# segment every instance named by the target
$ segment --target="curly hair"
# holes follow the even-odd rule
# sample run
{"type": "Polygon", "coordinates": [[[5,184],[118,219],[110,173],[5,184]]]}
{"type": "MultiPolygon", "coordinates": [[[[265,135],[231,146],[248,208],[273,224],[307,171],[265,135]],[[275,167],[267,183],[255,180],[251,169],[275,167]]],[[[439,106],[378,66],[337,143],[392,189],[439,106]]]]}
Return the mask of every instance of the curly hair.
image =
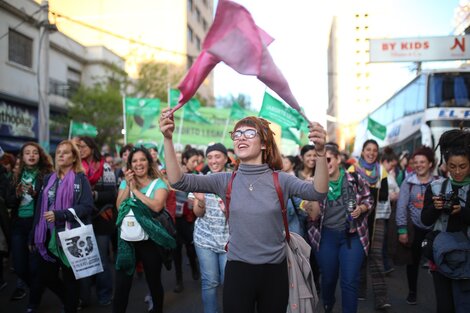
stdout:
{"type": "Polygon", "coordinates": [[[438,145],[435,148],[440,147],[440,151],[441,159],[439,166],[442,164],[442,160],[448,161],[451,156],[466,156],[470,161],[470,132],[467,130],[456,129],[452,129],[443,133],[439,139],[438,145]]]}
{"type": "MultiPolygon", "coordinates": [[[[261,143],[265,145],[265,149],[262,150],[262,163],[265,164],[266,163],[271,169],[276,170],[282,170],[282,159],[281,154],[276,143],[274,139],[274,133],[269,126],[270,122],[262,118],[257,117],[253,116],[249,116],[242,119],[237,122],[234,127],[232,132],[235,131],[242,126],[247,126],[255,128],[261,139],[261,143]]],[[[236,168],[238,168],[240,162],[237,158],[236,168]]]]}
{"type": "Polygon", "coordinates": [[[432,169],[435,167],[436,163],[435,155],[434,150],[429,147],[425,146],[423,146],[414,151],[412,158],[413,158],[418,155],[425,156],[428,161],[429,162],[433,164],[432,169]]]}
{"type": "Polygon", "coordinates": [[[36,166],[39,171],[38,178],[41,179],[45,176],[53,171],[53,165],[52,159],[43,149],[40,145],[35,142],[26,142],[21,148],[18,155],[19,163],[18,171],[16,171],[13,177],[13,184],[17,185],[20,181],[22,176],[25,165],[25,163],[23,159],[24,155],[24,150],[29,146],[35,147],[38,151],[39,155],[39,160],[36,166]]]}
{"type": "Polygon", "coordinates": [[[158,178],[163,180],[167,185],[169,185],[166,179],[162,173],[157,167],[155,161],[154,163],[151,155],[148,149],[147,149],[143,146],[136,146],[134,147],[133,147],[129,155],[127,163],[127,169],[131,169],[132,167],[132,159],[135,153],[140,152],[142,152],[147,160],[148,164],[148,169],[147,174],[150,178],[154,179],[158,178]]]}

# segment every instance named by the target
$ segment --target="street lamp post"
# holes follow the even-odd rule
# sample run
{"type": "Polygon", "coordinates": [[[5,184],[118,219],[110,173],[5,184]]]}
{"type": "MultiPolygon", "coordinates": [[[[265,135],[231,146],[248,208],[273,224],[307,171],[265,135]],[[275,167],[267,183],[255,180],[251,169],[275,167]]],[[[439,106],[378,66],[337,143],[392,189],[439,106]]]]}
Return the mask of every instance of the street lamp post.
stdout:
{"type": "Polygon", "coordinates": [[[49,118],[50,116],[49,101],[48,97],[49,81],[49,22],[48,18],[49,8],[47,0],[42,0],[41,5],[41,12],[39,36],[38,63],[37,71],[38,79],[38,113],[39,135],[39,144],[47,151],[49,151],[50,145],[49,118]]]}

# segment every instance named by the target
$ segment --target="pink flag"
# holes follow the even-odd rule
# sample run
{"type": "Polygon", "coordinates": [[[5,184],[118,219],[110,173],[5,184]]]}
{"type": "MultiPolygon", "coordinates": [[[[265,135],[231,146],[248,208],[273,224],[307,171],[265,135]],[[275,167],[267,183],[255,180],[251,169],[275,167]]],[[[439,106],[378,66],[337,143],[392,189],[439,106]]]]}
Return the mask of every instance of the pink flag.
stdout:
{"type": "Polygon", "coordinates": [[[246,75],[255,75],[293,108],[301,112],[299,104],[293,95],[285,78],[275,64],[267,48],[274,39],[256,25],[251,15],[243,6],[228,0],[220,0],[217,9],[214,21],[204,41],[202,51],[178,87],[181,93],[178,105],[172,109],[171,113],[177,110],[193,97],[200,85],[217,63],[222,61],[239,73],[246,75]]]}

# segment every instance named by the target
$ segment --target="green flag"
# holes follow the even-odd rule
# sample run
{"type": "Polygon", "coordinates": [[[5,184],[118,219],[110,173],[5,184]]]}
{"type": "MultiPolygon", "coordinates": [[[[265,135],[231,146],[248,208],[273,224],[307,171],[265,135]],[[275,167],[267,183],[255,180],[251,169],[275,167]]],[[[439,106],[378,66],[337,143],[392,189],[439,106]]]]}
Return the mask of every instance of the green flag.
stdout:
{"type": "Polygon", "coordinates": [[[238,102],[233,102],[230,113],[230,119],[235,120],[241,119],[247,116],[247,115],[243,109],[238,102]]]}
{"type": "Polygon", "coordinates": [[[296,144],[301,145],[301,142],[299,138],[293,133],[291,129],[287,128],[282,128],[281,138],[282,138],[294,141],[296,144]]]}
{"type": "Polygon", "coordinates": [[[177,89],[170,89],[169,92],[169,104],[171,108],[175,107],[178,103],[178,100],[180,96],[180,91],[177,89]]]}
{"type": "Polygon", "coordinates": [[[379,123],[369,117],[368,116],[368,121],[367,128],[371,133],[374,136],[382,140],[384,140],[386,136],[386,126],[379,123]]]}
{"type": "Polygon", "coordinates": [[[126,126],[126,131],[129,142],[136,142],[139,140],[151,139],[159,133],[158,124],[158,116],[160,112],[160,100],[155,98],[125,98],[126,126]]]}
{"type": "Polygon", "coordinates": [[[286,128],[292,127],[299,128],[300,123],[298,117],[298,112],[291,108],[286,106],[280,101],[265,92],[261,109],[259,113],[259,117],[265,118],[280,125],[281,127],[286,128]]]}
{"type": "Polygon", "coordinates": [[[85,136],[96,137],[98,133],[97,128],[94,126],[85,122],[83,123],[72,121],[71,124],[70,128],[71,126],[70,134],[71,132],[71,137],[78,136],[85,136]]]}
{"type": "Polygon", "coordinates": [[[193,98],[185,104],[183,108],[184,120],[192,121],[197,123],[204,124],[212,124],[212,122],[207,119],[198,111],[201,106],[200,101],[195,98],[193,98]]]}

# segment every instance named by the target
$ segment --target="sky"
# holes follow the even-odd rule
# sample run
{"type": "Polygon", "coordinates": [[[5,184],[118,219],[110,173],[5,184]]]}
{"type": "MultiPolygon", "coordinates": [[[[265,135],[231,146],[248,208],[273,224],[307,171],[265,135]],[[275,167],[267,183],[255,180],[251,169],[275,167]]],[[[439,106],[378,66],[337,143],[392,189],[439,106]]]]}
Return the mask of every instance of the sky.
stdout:
{"type": "MultiPolygon", "coordinates": [[[[322,1],[316,0],[235,0],[249,10],[257,25],[263,29],[276,40],[269,46],[269,50],[275,62],[288,81],[292,91],[310,119],[326,125],[326,109],[328,104],[327,65],[327,56],[328,38],[332,16],[344,10],[349,10],[346,2],[353,2],[349,0],[322,1]]],[[[459,0],[380,0],[380,4],[387,13],[383,18],[384,24],[383,28],[384,32],[383,37],[388,36],[392,38],[413,37],[446,36],[452,34],[455,27],[453,23],[454,11],[459,4],[459,0]]],[[[252,108],[257,109],[261,107],[265,86],[254,77],[240,75],[224,64],[218,64],[215,70],[215,97],[231,95],[235,96],[241,93],[250,95],[252,103],[252,108]]],[[[403,70],[403,76],[395,77],[398,85],[404,85],[409,81],[410,63],[399,63],[392,65],[403,70]]],[[[423,68],[440,67],[451,67],[448,62],[422,64],[423,68]]]]}

